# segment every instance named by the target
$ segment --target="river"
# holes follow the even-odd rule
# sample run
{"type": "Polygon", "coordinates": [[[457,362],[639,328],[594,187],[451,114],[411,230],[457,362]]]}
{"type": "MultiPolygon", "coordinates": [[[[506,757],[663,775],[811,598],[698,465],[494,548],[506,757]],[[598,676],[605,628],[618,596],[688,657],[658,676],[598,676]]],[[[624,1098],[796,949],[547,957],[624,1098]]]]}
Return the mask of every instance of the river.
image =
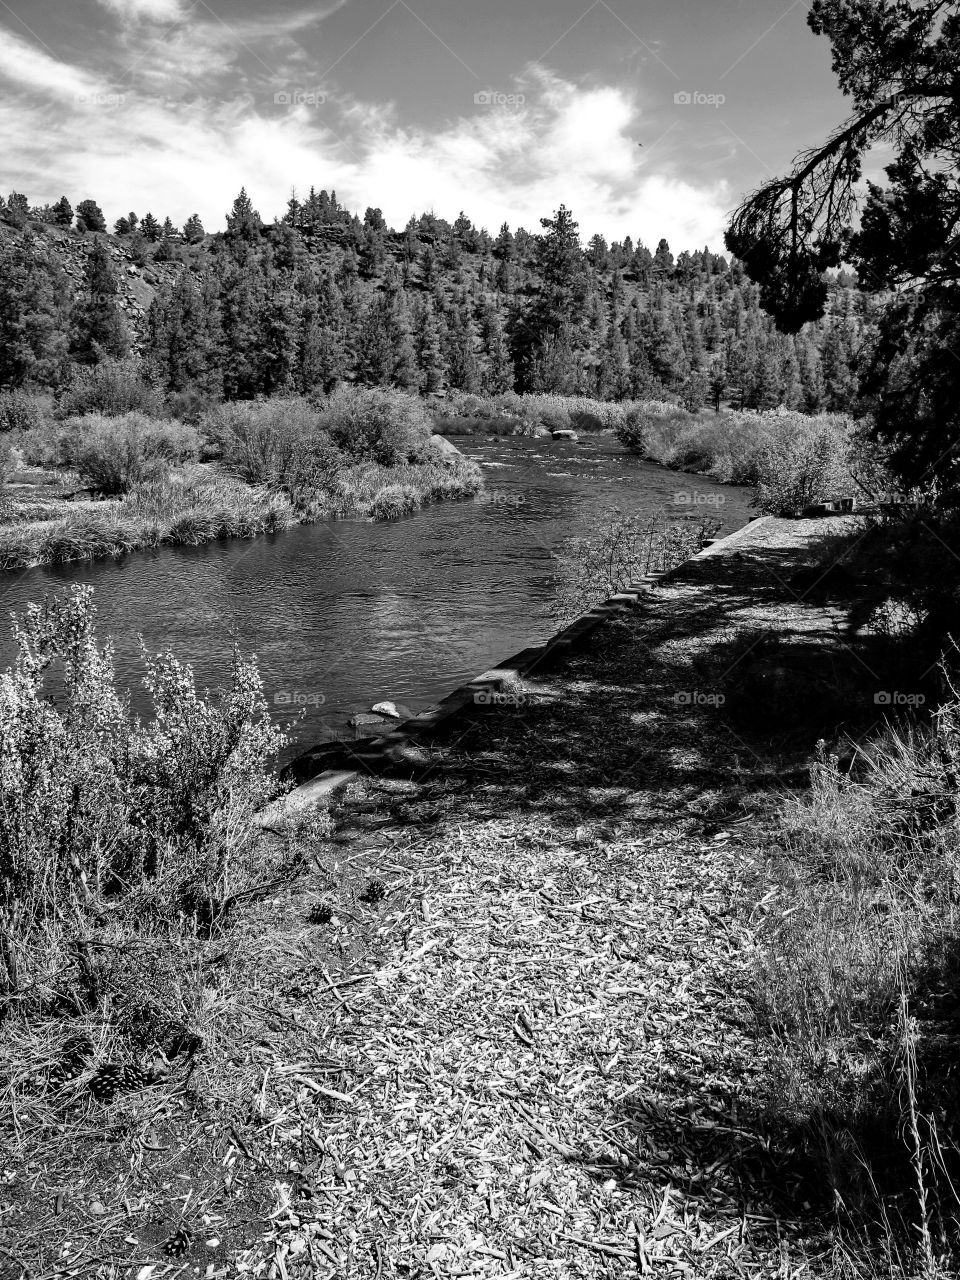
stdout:
{"type": "MultiPolygon", "coordinates": [[[[460,437],[454,443],[484,468],[487,492],[475,501],[438,505],[398,522],[332,521],[248,540],[229,540],[192,548],[165,548],[122,558],[39,568],[0,576],[0,607],[12,612],[74,582],[94,585],[100,638],[112,638],[119,683],[130,690],[134,710],[147,714],[138,637],[151,652],[164,650],[193,665],[198,686],[214,688],[228,681],[233,644],[257,656],[268,701],[281,722],[303,713],[292,732],[300,749],[344,730],[349,718],[385,698],[414,713],[519,649],[547,639],[560,625],[551,610],[557,569],[555,551],[565,537],[593,532],[604,509],[617,507],[632,514],[714,513],[727,533],[749,519],[749,492],[642,462],[606,435],[572,442],[548,439],[460,437]]],[[[6,625],[0,638],[0,670],[10,664],[14,648],[6,625]]]]}

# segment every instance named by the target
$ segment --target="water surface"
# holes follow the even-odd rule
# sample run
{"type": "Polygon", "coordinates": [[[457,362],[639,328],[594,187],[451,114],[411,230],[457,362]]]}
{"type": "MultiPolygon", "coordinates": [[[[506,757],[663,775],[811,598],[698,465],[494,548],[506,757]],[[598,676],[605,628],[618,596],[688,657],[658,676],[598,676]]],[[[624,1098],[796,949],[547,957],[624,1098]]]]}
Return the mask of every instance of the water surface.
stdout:
{"type": "MultiPolygon", "coordinates": [[[[547,439],[459,437],[455,443],[483,467],[488,490],[476,501],[436,505],[399,522],[331,521],[274,535],[133,554],[121,560],[80,563],[0,575],[0,608],[11,611],[75,582],[94,585],[99,634],[114,641],[119,681],[131,691],[133,708],[146,715],[139,636],[150,651],[168,650],[193,666],[199,687],[215,688],[229,679],[233,643],[257,656],[268,700],[283,721],[302,707],[304,714],[294,731],[301,748],[345,728],[348,718],[383,698],[416,712],[521,648],[547,639],[559,626],[551,610],[557,569],[555,553],[564,538],[593,532],[604,510],[616,507],[633,514],[715,513],[727,533],[749,519],[749,492],[650,465],[627,453],[609,436],[570,442],[547,439]]],[[[0,636],[0,669],[10,663],[14,648],[6,626],[0,636]]]]}

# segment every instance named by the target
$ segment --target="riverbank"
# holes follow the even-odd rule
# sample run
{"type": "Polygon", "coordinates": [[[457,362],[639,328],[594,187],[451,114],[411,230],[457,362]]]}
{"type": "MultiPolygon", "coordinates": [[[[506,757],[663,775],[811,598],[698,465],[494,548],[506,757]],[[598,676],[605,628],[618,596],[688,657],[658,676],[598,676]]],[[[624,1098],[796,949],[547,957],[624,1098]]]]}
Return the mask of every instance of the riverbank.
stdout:
{"type": "Polygon", "coordinates": [[[851,627],[856,599],[810,573],[823,541],[855,527],[842,519],[764,522],[700,555],[640,606],[597,631],[589,648],[513,687],[513,700],[485,705],[430,743],[414,777],[356,781],[326,817],[302,817],[292,829],[261,837],[264,865],[298,865],[296,878],[267,886],[199,956],[197,1000],[180,1013],[203,1044],[147,1088],[124,1087],[105,1107],[87,1092],[88,1073],[55,1090],[45,1074],[65,1033],[87,1029],[101,1057],[130,1053],[98,1013],[48,1021],[27,1040],[3,1031],[3,1069],[15,1107],[4,1111],[7,1272],[95,1274],[98,1267],[279,1275],[603,1276],[653,1272],[687,1275],[846,1275],[835,1217],[796,1130],[773,1106],[770,1044],[752,1001],[758,952],[778,883],[764,852],[783,795],[805,790],[816,740],[834,731],[838,671],[847,693],[863,691],[863,727],[876,718],[869,638],[851,627]]]}
{"type": "Polygon", "coordinates": [[[483,489],[482,472],[445,442],[431,446],[435,457],[421,462],[386,466],[370,463],[343,467],[305,504],[293,504],[288,494],[238,479],[207,465],[197,465],[166,475],[161,481],[141,483],[118,499],[72,501],[60,496],[64,487],[53,474],[28,497],[22,489],[6,487],[4,510],[0,510],[0,571],[121,555],[158,546],[194,546],[225,538],[248,538],[322,520],[352,516],[390,521],[411,514],[431,503],[469,498],[483,489]]]}

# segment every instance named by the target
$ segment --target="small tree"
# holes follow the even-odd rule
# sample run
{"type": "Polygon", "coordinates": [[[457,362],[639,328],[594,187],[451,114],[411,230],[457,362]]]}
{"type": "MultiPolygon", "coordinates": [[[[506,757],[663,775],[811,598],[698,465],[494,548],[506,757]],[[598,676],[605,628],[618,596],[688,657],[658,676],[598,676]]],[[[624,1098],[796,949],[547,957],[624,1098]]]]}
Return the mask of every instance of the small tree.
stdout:
{"type": "Polygon", "coordinates": [[[200,243],[205,238],[205,231],[201,220],[199,214],[193,213],[186,221],[184,225],[183,231],[184,239],[190,244],[200,243]]]}
{"type": "Polygon", "coordinates": [[[107,228],[104,216],[99,206],[91,199],[84,199],[77,205],[78,226],[81,220],[84,228],[92,232],[105,232],[107,228]]]}
{"type": "Polygon", "coordinates": [[[54,205],[52,209],[53,220],[55,225],[63,227],[70,227],[73,221],[74,211],[72,206],[64,194],[54,205]]]}
{"type": "Polygon", "coordinates": [[[21,229],[26,225],[29,215],[29,203],[25,194],[17,192],[11,192],[6,203],[6,218],[16,229],[21,229]]]}

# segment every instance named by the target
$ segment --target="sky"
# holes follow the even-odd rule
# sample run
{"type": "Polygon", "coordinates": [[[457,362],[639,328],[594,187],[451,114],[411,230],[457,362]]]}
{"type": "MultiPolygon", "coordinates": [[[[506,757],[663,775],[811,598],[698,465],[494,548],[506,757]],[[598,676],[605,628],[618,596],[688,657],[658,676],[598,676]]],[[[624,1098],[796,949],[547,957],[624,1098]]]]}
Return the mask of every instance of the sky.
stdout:
{"type": "Polygon", "coordinates": [[[725,217],[741,198],[844,118],[847,107],[831,73],[829,45],[806,27],[807,0],[371,0],[24,0],[0,0],[0,192],[23,191],[32,204],[93,198],[111,222],[131,209],[180,223],[197,211],[209,232],[219,228],[242,185],[265,221],[282,214],[291,193],[325,188],[358,214],[373,205],[397,228],[427,209],[452,221],[460,212],[495,233],[503,222],[533,230],[562,203],[574,212],[584,241],[597,232],[614,241],[627,235],[652,247],[664,236],[673,249],[721,248],[725,217]]]}

